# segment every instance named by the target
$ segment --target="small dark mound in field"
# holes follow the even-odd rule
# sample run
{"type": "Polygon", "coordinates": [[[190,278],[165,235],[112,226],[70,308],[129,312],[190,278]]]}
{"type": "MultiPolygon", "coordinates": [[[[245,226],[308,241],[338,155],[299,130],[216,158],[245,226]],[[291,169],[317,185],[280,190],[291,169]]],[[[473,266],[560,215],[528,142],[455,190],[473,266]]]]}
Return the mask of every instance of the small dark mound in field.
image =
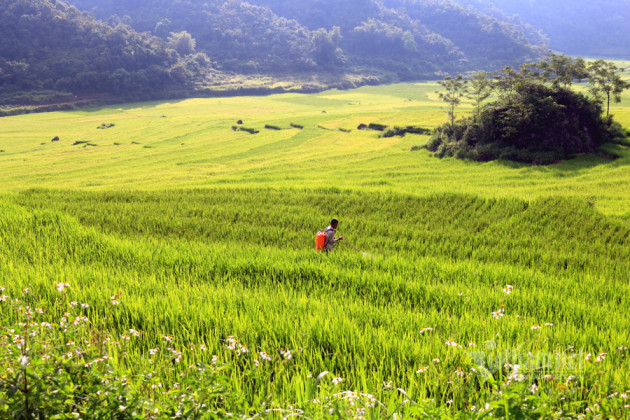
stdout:
{"type": "MultiPolygon", "coordinates": [[[[242,131],[247,132],[250,134],[258,134],[259,132],[258,130],[250,128],[240,127],[236,126],[232,126],[232,130],[236,132],[237,131],[242,131]]],[[[265,128],[267,128],[266,126],[265,128]]]]}
{"type": "Polygon", "coordinates": [[[323,114],[327,113],[327,111],[323,110],[322,112],[323,114]]]}
{"type": "Polygon", "coordinates": [[[301,129],[300,130],[304,128],[304,126],[292,123],[291,122],[290,126],[297,129],[301,129]]]}
{"type": "Polygon", "coordinates": [[[101,125],[96,128],[99,129],[107,129],[111,128],[115,126],[115,124],[111,123],[107,124],[103,123],[101,125]]]}
{"type": "Polygon", "coordinates": [[[368,129],[378,131],[385,131],[387,128],[387,126],[382,124],[372,123],[371,122],[368,126],[368,129]]]}
{"type": "Polygon", "coordinates": [[[121,145],[121,143],[116,142],[112,143],[117,146],[121,145]]]}
{"type": "Polygon", "coordinates": [[[274,130],[278,131],[283,130],[280,127],[272,125],[267,124],[263,127],[266,129],[274,130]]]}
{"type": "Polygon", "coordinates": [[[132,144],[136,144],[137,145],[141,144],[141,143],[133,141],[132,140],[132,144]]]}
{"type": "Polygon", "coordinates": [[[86,141],[76,141],[72,144],[74,145],[78,145],[85,144],[89,143],[86,141]]]}
{"type": "Polygon", "coordinates": [[[237,123],[238,125],[242,125],[243,124],[243,120],[238,120],[237,123]]]}
{"type": "Polygon", "coordinates": [[[428,135],[432,133],[430,129],[414,126],[399,127],[397,126],[391,127],[381,124],[374,123],[370,123],[369,125],[364,124],[360,124],[358,127],[359,130],[372,130],[382,132],[384,133],[380,136],[385,138],[397,136],[403,137],[407,134],[413,134],[428,135]]]}
{"type": "Polygon", "coordinates": [[[60,141],[60,138],[57,136],[56,136],[50,141],[52,142],[56,142],[60,141]]]}
{"type": "Polygon", "coordinates": [[[258,134],[259,132],[258,130],[250,128],[240,127],[239,126],[239,131],[243,131],[253,135],[254,134],[258,134]]]}

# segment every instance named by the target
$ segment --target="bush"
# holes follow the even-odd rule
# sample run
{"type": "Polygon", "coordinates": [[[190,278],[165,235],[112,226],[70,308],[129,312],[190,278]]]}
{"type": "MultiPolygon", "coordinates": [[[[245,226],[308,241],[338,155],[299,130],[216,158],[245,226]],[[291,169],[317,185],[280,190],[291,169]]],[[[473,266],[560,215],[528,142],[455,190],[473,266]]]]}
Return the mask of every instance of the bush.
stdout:
{"type": "Polygon", "coordinates": [[[253,135],[254,134],[258,134],[259,132],[260,131],[251,128],[239,127],[238,129],[239,131],[243,131],[253,135]]]}
{"type": "Polygon", "coordinates": [[[454,157],[462,159],[472,159],[483,162],[498,159],[544,165],[571,158],[580,153],[592,153],[602,144],[615,138],[623,137],[623,128],[610,118],[606,119],[602,118],[601,106],[583,95],[563,88],[552,88],[533,83],[521,86],[515,91],[483,107],[478,115],[436,128],[427,144],[427,148],[439,157],[454,157]]]}
{"type": "Polygon", "coordinates": [[[385,138],[389,138],[393,137],[397,135],[397,131],[393,128],[390,127],[385,130],[381,136],[381,137],[385,138]]]}

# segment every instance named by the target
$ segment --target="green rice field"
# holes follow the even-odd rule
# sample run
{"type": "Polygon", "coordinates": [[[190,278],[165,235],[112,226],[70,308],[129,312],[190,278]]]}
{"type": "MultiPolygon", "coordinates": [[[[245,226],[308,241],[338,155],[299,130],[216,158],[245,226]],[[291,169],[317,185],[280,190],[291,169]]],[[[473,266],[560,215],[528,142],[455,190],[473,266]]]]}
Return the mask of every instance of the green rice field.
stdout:
{"type": "MultiPolygon", "coordinates": [[[[543,167],[499,161],[484,163],[435,158],[423,148],[429,136],[381,138],[378,131],[358,130],[359,123],[434,128],[447,119],[435,95],[436,83],[418,83],[303,94],[143,103],[71,112],[25,115],[0,119],[0,311],[1,337],[0,414],[18,418],[34,406],[72,418],[472,418],[630,418],[630,363],[627,357],[630,331],[630,147],[608,144],[600,153],[543,167]],[[341,221],[337,233],[349,239],[329,255],[314,251],[315,234],[334,217],[341,221]]],[[[630,95],[611,110],[624,126],[630,129],[630,95]]]]}

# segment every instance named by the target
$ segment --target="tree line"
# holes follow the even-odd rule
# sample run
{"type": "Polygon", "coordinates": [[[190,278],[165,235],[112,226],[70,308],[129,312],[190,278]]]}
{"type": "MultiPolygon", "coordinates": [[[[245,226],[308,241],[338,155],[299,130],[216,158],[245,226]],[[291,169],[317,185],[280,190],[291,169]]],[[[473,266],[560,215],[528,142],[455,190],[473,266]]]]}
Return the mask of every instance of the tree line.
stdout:
{"type": "Polygon", "coordinates": [[[529,162],[546,163],[567,158],[576,154],[592,152],[603,143],[626,135],[619,124],[614,121],[610,112],[611,103],[619,103],[623,92],[630,88],[630,84],[620,76],[624,70],[612,62],[601,60],[588,61],[553,53],[548,59],[537,62],[527,63],[515,68],[507,66],[497,72],[477,71],[467,78],[460,74],[455,77],[448,76],[437,83],[444,89],[436,92],[441,100],[446,104],[449,122],[435,131],[427,147],[441,157],[451,156],[481,160],[491,160],[499,158],[529,162]],[[463,99],[470,99],[474,104],[473,116],[457,121],[455,112],[463,99]],[[589,97],[571,89],[573,84],[588,81],[589,97]],[[496,100],[485,103],[493,94],[496,100]]]}

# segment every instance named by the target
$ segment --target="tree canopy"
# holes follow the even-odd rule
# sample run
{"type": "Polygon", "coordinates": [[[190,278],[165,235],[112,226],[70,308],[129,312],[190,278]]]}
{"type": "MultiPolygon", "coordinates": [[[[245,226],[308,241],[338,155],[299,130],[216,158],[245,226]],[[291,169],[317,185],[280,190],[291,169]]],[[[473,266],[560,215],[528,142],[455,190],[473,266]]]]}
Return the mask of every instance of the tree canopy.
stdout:
{"type": "Polygon", "coordinates": [[[446,92],[439,92],[440,96],[448,105],[449,123],[437,128],[426,147],[440,157],[452,157],[472,159],[483,161],[501,159],[540,164],[546,164],[570,158],[582,153],[591,153],[604,143],[626,135],[620,125],[613,120],[609,113],[610,100],[617,98],[624,89],[629,89],[630,85],[619,77],[619,69],[612,63],[599,60],[586,66],[584,60],[554,55],[544,62],[524,64],[517,69],[508,66],[492,76],[486,73],[476,73],[469,80],[476,109],[472,116],[455,121],[455,109],[467,88],[461,75],[456,78],[448,77],[440,83],[446,92]],[[571,84],[584,79],[591,79],[593,96],[589,97],[571,89],[571,84]],[[482,104],[489,96],[490,89],[497,97],[491,103],[482,104]]]}

